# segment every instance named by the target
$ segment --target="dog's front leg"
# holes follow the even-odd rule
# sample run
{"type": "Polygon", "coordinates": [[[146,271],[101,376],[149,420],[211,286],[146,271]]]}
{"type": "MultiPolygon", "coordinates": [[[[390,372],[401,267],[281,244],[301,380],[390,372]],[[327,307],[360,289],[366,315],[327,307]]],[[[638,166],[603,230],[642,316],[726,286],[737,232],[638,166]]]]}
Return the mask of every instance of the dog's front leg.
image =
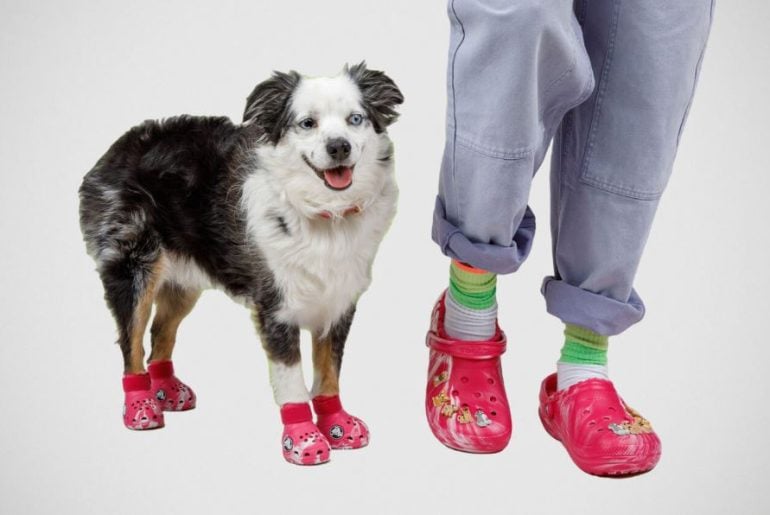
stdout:
{"type": "Polygon", "coordinates": [[[313,406],[318,416],[317,425],[329,442],[332,448],[356,449],[366,446],[369,440],[369,432],[365,423],[356,417],[349,415],[342,407],[339,395],[339,376],[344,348],[355,311],[355,306],[352,306],[332,327],[327,334],[313,334],[313,363],[314,367],[313,406]]]}
{"type": "Polygon", "coordinates": [[[329,460],[330,454],[329,444],[313,422],[309,401],[309,395],[304,381],[301,364],[299,328],[279,321],[270,315],[269,311],[256,309],[254,313],[254,319],[268,358],[271,382],[275,400],[280,408],[281,419],[284,425],[282,440],[283,457],[292,464],[307,465],[323,463],[329,460]]]}

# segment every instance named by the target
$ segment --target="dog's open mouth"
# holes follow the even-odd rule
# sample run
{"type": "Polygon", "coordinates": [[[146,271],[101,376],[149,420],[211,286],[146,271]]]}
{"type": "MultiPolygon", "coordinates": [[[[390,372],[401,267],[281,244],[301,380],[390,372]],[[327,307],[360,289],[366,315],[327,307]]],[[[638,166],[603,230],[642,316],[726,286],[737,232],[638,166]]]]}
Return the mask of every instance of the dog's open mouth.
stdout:
{"type": "Polygon", "coordinates": [[[355,165],[351,166],[339,166],[334,168],[324,169],[320,169],[314,166],[307,157],[303,153],[302,157],[305,162],[316,174],[324,183],[328,188],[339,191],[347,189],[352,185],[353,175],[353,170],[355,165]]]}

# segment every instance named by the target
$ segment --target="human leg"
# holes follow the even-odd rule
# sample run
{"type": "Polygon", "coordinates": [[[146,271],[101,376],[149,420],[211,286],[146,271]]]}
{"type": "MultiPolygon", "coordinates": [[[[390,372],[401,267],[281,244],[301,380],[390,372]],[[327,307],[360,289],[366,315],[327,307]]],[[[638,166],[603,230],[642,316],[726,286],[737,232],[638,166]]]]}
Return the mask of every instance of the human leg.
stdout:
{"type": "Polygon", "coordinates": [[[636,474],[652,469],[660,458],[660,442],[647,421],[621,401],[606,373],[606,337],[620,333],[643,317],[645,307],[632,285],[659,200],[671,172],[675,153],[692,97],[710,25],[713,4],[710,0],[664,1],[625,3],[614,0],[576,1],[576,8],[598,84],[590,99],[566,114],[554,142],[551,184],[554,276],[545,278],[542,290],[549,310],[569,327],[557,372],[542,383],[540,415],[548,432],[563,442],[574,462],[587,472],[602,475],[636,474]]]}

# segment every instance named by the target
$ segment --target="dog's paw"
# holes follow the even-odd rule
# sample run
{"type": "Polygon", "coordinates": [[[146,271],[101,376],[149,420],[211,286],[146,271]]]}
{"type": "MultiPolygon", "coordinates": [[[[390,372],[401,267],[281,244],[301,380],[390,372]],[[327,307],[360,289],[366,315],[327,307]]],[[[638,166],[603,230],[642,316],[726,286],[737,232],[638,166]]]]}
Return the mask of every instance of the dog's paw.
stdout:
{"type": "Polygon", "coordinates": [[[300,422],[285,425],[282,437],[282,444],[283,456],[288,462],[299,465],[312,465],[325,463],[329,461],[330,457],[330,447],[329,443],[313,422],[300,422]]]}
{"type": "Polygon", "coordinates": [[[162,409],[156,401],[151,390],[145,390],[141,391],[131,391],[125,393],[125,402],[123,408],[123,418],[125,426],[129,429],[134,430],[144,430],[155,429],[164,427],[164,419],[162,409]]]}
{"type": "Polygon", "coordinates": [[[364,447],[369,444],[369,430],[366,424],[360,419],[347,413],[342,407],[338,396],[319,396],[313,399],[313,403],[317,416],[317,425],[319,429],[329,442],[332,449],[356,449],[364,447]]]}
{"type": "Polygon", "coordinates": [[[163,411],[184,411],[192,409],[196,407],[196,396],[193,390],[175,376],[172,362],[169,360],[164,361],[157,361],[150,363],[148,368],[151,379],[151,387],[157,402],[161,407],[163,411]]]}

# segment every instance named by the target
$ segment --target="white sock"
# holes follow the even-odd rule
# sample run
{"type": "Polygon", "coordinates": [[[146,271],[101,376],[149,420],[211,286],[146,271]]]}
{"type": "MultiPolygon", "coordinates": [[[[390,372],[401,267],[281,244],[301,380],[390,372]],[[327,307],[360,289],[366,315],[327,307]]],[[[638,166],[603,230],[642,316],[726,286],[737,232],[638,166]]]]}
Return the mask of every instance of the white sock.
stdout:
{"type": "Polygon", "coordinates": [[[444,328],[446,332],[450,337],[461,340],[471,341],[490,340],[496,332],[497,306],[496,302],[492,307],[482,310],[475,310],[461,305],[453,298],[451,291],[447,291],[445,298],[445,309],[444,328]]]}
{"type": "Polygon", "coordinates": [[[608,369],[606,365],[577,364],[571,363],[566,363],[559,361],[557,364],[557,374],[558,390],[563,390],[581,381],[592,378],[608,379],[608,369]]]}

